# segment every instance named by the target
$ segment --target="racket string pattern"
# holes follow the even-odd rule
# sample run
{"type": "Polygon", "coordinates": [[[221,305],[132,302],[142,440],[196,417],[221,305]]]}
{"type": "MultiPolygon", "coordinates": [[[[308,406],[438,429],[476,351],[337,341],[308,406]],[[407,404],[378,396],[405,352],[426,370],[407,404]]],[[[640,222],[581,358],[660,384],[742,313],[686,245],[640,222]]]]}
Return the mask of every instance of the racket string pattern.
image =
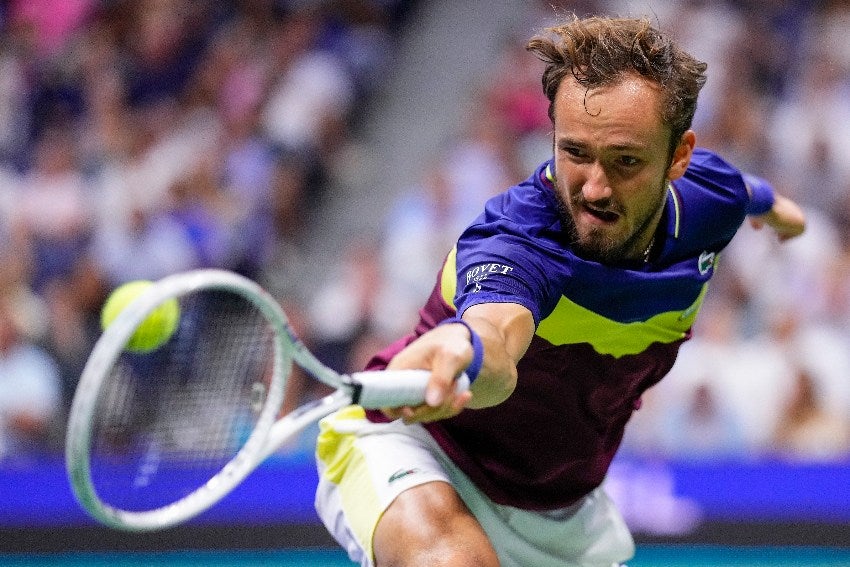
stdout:
{"type": "Polygon", "coordinates": [[[149,354],[122,353],[111,369],[94,415],[90,461],[92,484],[104,502],[119,509],[138,510],[154,509],[198,489],[235,457],[256,425],[272,377],[275,333],[264,316],[250,303],[236,293],[202,291],[181,297],[181,324],[171,341],[162,349],[149,354]]]}

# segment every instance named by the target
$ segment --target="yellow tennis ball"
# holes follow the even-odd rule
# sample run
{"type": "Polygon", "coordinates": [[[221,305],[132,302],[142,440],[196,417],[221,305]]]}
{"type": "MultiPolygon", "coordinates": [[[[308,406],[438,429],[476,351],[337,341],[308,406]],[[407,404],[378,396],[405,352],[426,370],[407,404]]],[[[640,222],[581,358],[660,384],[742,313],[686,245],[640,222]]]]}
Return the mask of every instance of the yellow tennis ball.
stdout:
{"type": "MultiPolygon", "coordinates": [[[[129,351],[139,353],[149,353],[160,347],[169,340],[177,328],[180,317],[180,309],[177,300],[172,298],[155,308],[137,328],[124,348],[129,351]]],[[[105,330],[124,309],[151,286],[152,282],[144,280],[136,280],[121,285],[111,293],[104,304],[101,313],[101,326],[105,330]]]]}

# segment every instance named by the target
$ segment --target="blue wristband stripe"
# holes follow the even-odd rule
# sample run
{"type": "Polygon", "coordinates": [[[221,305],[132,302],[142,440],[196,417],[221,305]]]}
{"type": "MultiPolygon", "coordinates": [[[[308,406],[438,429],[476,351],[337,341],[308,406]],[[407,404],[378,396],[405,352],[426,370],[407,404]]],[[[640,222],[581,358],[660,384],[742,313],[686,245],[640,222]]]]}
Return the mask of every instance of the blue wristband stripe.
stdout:
{"type": "Polygon", "coordinates": [[[467,328],[470,333],[470,340],[473,351],[473,357],[471,362],[465,371],[471,384],[478,377],[483,365],[484,350],[482,340],[476,331],[465,321],[459,317],[451,317],[440,322],[439,325],[456,323],[461,324],[467,328]]]}
{"type": "Polygon", "coordinates": [[[773,189],[769,183],[765,180],[752,174],[744,173],[743,178],[749,190],[750,196],[750,200],[746,209],[747,214],[752,215],[761,215],[769,212],[772,208],[775,201],[775,197],[773,189]]]}

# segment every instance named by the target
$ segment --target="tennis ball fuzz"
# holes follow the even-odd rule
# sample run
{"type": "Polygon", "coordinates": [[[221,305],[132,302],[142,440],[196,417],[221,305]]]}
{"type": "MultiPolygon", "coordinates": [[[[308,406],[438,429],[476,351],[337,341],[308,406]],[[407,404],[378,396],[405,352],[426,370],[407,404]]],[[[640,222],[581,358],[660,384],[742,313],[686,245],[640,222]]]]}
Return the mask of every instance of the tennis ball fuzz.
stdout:
{"type": "MultiPolygon", "coordinates": [[[[125,347],[127,351],[138,353],[149,353],[160,347],[171,338],[177,327],[180,317],[180,309],[177,300],[172,298],[155,308],[138,326],[125,347]]],[[[101,326],[105,330],[124,309],[151,286],[152,282],[144,280],[136,280],[121,285],[111,293],[104,304],[101,313],[101,326]]]]}

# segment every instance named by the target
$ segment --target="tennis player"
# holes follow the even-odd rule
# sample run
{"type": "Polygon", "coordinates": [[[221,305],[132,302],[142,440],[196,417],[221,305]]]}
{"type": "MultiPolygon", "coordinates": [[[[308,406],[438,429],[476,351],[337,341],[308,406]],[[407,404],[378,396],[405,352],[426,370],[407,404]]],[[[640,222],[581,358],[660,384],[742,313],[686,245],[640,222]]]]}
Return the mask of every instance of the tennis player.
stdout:
{"type": "Polygon", "coordinates": [[[683,341],[687,340],[721,253],[749,214],[754,224],[771,226],[782,240],[802,234],[805,216],[795,203],[776,194],[764,180],[744,174],[711,152],[698,148],[691,124],[707,68],[642,19],[573,18],[532,38],[527,48],[547,64],[542,79],[553,125],[553,159],[540,165],[528,179],[492,199],[449,254],[414,332],[375,356],[370,368],[424,368],[432,370],[425,406],[390,408],[369,415],[354,406],[324,419],[317,449],[320,478],[316,501],[319,514],[333,536],[362,566],[433,566],[612,567],[631,558],[635,544],[620,515],[600,487],[642,393],[667,374],[683,341]],[[464,369],[474,380],[470,393],[453,394],[452,381],[464,369]]]}

